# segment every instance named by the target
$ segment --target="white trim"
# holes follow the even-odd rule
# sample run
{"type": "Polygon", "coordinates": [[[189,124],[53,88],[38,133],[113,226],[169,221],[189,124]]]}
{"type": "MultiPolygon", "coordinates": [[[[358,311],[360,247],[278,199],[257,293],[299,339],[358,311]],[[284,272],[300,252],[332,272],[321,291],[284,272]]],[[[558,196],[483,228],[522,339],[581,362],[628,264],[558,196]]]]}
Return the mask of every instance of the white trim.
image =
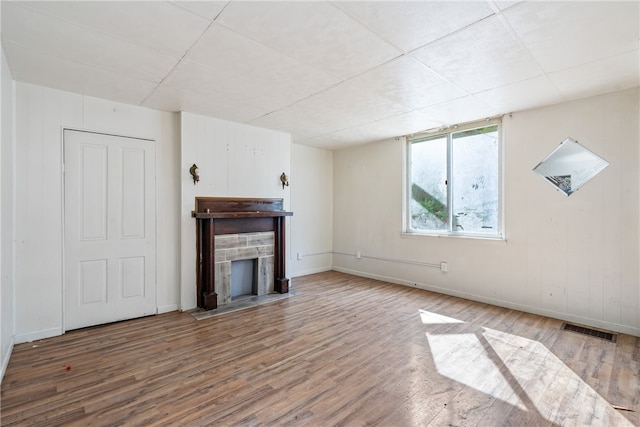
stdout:
{"type": "Polygon", "coordinates": [[[429,233],[427,232],[423,233],[415,232],[400,232],[400,239],[412,239],[435,238],[443,238],[466,239],[500,242],[506,243],[507,239],[503,236],[499,237],[494,235],[486,236],[478,234],[471,234],[471,233],[463,235],[429,233]]]}
{"type": "Polygon", "coordinates": [[[157,309],[157,314],[162,314],[180,310],[179,309],[178,304],[171,304],[169,305],[163,306],[159,306],[157,309]]]}
{"type": "Polygon", "coordinates": [[[576,323],[640,337],[640,328],[627,326],[596,319],[583,317],[527,305],[514,303],[506,301],[477,295],[422,283],[416,282],[344,268],[334,266],[333,270],[362,277],[378,280],[425,290],[470,300],[538,315],[556,319],[576,323]]]}
{"type": "Polygon", "coordinates": [[[403,136],[400,140],[402,148],[402,176],[401,180],[402,184],[402,210],[401,233],[404,233],[409,227],[410,221],[409,198],[410,190],[409,185],[410,181],[408,178],[410,174],[410,158],[409,160],[410,151],[408,148],[408,140],[406,136],[403,136]]]}
{"type": "Polygon", "coordinates": [[[59,328],[54,328],[32,332],[25,334],[17,334],[15,337],[15,344],[20,344],[53,337],[62,335],[63,331],[61,327],[57,327],[59,328]]]}
{"type": "Polygon", "coordinates": [[[312,269],[301,271],[296,272],[291,274],[291,278],[300,277],[308,275],[313,274],[329,271],[333,269],[331,266],[325,266],[327,267],[323,267],[312,269]]]}
{"type": "Polygon", "coordinates": [[[61,267],[61,275],[60,279],[61,287],[61,307],[60,316],[61,334],[64,334],[65,328],[65,307],[66,294],[65,273],[66,275],[65,266],[66,257],[65,248],[65,217],[66,219],[65,204],[66,191],[65,184],[66,175],[65,156],[65,131],[68,129],[61,125],[60,136],[60,149],[61,181],[60,185],[61,193],[61,219],[60,227],[61,233],[60,239],[61,267]]]}
{"type": "Polygon", "coordinates": [[[65,126],[61,126],[63,135],[65,130],[90,133],[103,135],[108,136],[120,137],[125,138],[143,140],[149,142],[157,142],[155,137],[148,137],[129,135],[122,134],[106,131],[78,127],[76,126],[65,126]]]}
{"type": "Polygon", "coordinates": [[[443,127],[404,136],[402,143],[403,148],[402,153],[402,234],[408,234],[441,235],[451,237],[461,237],[484,238],[494,240],[505,240],[504,221],[505,202],[504,195],[504,178],[505,170],[503,149],[504,150],[503,116],[497,116],[483,120],[443,127]],[[453,199],[452,187],[453,179],[452,175],[453,167],[453,134],[494,125],[497,127],[498,155],[498,196],[497,231],[490,233],[467,232],[454,230],[453,199]],[[446,136],[446,181],[449,185],[446,185],[447,226],[446,230],[413,230],[411,226],[411,212],[410,208],[412,188],[411,174],[412,160],[411,146],[415,143],[446,136]]]}

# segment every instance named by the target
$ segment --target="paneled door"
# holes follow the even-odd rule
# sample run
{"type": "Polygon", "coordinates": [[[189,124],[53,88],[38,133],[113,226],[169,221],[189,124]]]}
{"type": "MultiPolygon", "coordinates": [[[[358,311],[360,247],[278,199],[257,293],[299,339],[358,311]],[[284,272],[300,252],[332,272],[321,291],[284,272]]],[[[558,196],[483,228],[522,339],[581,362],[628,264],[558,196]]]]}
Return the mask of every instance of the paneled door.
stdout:
{"type": "Polygon", "coordinates": [[[69,330],[148,315],[156,313],[156,272],[155,177],[155,145],[153,141],[72,130],[64,130],[64,189],[65,193],[64,232],[64,329],[69,330]]]}

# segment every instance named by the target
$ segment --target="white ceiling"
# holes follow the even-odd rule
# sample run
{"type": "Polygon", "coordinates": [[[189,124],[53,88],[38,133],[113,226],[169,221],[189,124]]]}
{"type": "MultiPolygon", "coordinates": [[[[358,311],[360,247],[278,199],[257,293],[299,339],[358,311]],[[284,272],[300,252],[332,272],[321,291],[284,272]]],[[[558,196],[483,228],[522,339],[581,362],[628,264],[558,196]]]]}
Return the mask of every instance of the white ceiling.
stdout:
{"type": "Polygon", "coordinates": [[[638,51],[640,14],[638,1],[533,2],[523,1],[319,1],[233,1],[229,2],[155,1],[101,2],[91,1],[1,1],[2,42],[14,79],[164,111],[184,111],[289,132],[297,143],[331,150],[419,131],[638,86],[640,72],[638,51]]]}

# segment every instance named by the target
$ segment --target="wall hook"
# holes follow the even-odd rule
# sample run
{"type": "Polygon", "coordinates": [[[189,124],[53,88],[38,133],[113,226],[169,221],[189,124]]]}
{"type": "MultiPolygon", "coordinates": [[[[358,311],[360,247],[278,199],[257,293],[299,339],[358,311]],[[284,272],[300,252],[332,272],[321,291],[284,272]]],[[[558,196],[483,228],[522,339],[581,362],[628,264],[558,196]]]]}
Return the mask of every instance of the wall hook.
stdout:
{"type": "Polygon", "coordinates": [[[189,171],[193,179],[194,183],[194,186],[200,179],[199,174],[199,170],[196,164],[195,163],[190,167],[189,171]]]}
{"type": "Polygon", "coordinates": [[[280,177],[280,180],[282,184],[282,185],[283,190],[285,186],[289,186],[288,178],[286,174],[283,172],[280,177]]]}

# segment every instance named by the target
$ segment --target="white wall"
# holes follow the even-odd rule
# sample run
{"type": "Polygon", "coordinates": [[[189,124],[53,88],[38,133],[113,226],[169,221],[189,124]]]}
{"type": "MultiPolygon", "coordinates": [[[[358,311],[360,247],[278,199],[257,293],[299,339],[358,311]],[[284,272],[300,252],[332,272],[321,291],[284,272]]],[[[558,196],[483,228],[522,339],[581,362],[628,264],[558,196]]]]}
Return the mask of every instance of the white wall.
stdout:
{"type": "Polygon", "coordinates": [[[333,236],[333,153],[330,151],[294,144],[292,144],[292,169],[290,177],[291,189],[291,206],[294,216],[290,218],[291,224],[291,249],[288,254],[293,277],[324,271],[331,270],[332,264],[333,236]],[[300,254],[300,261],[296,255],[300,254]]]}
{"type": "MultiPolygon", "coordinates": [[[[290,136],[283,133],[195,115],[166,113],[19,82],[15,83],[15,170],[28,171],[15,179],[16,221],[3,227],[3,243],[7,235],[4,230],[15,230],[15,343],[24,342],[58,335],[63,332],[62,231],[63,214],[62,129],[66,127],[156,140],[157,202],[158,312],[195,307],[195,222],[190,216],[195,196],[262,197],[284,198],[286,209],[291,209],[290,193],[294,187],[300,193],[300,229],[294,229],[290,220],[287,224],[287,249],[289,256],[293,253],[291,235],[295,231],[299,250],[310,256],[303,258],[303,270],[288,263],[288,278],[297,271],[320,271],[330,268],[330,258],[311,254],[331,251],[331,237],[311,224],[322,224],[321,230],[331,230],[331,189],[322,184],[331,181],[331,152],[303,147],[296,148],[301,163],[300,180],[283,189],[278,181],[282,171],[292,177],[290,136]],[[195,162],[200,168],[201,182],[195,187],[187,170],[195,162]]],[[[14,167],[3,152],[3,176],[14,167]]],[[[3,214],[10,206],[3,192],[3,214]]],[[[14,326],[3,320],[3,328],[14,326]]],[[[3,151],[7,147],[3,136],[3,151]]],[[[8,309],[2,313],[13,315],[8,309]]],[[[3,293],[7,289],[3,280],[3,293]]]]}
{"type": "Polygon", "coordinates": [[[0,190],[2,202],[0,212],[0,340],[0,381],[2,380],[14,344],[15,326],[15,314],[14,297],[15,293],[14,258],[15,251],[14,240],[15,195],[14,158],[15,149],[14,136],[14,96],[12,76],[3,50],[0,49],[1,70],[0,99],[1,97],[0,112],[0,190]]]}
{"type": "MultiPolygon", "coordinates": [[[[290,176],[291,164],[291,136],[285,133],[187,113],[181,113],[181,142],[182,146],[180,179],[182,186],[182,207],[180,212],[182,221],[181,250],[181,309],[186,310],[196,307],[196,285],[195,270],[196,254],[195,221],[191,216],[195,203],[195,196],[225,197],[283,198],[285,210],[290,210],[290,187],[282,188],[279,177],[284,172],[290,176]],[[199,168],[200,182],[195,186],[188,169],[195,163],[199,168]]],[[[291,222],[286,220],[287,247],[290,247],[291,231],[291,222]]],[[[287,277],[290,277],[290,263],[287,263],[287,277]]]]}
{"type": "Polygon", "coordinates": [[[158,277],[157,290],[159,311],[169,311],[178,307],[177,283],[179,278],[179,214],[175,208],[179,203],[179,188],[174,179],[179,168],[178,158],[179,136],[177,115],[108,101],[24,83],[15,83],[16,87],[16,207],[16,343],[57,335],[63,332],[62,297],[63,290],[62,273],[62,224],[63,218],[62,131],[64,127],[152,139],[156,140],[156,160],[158,277]]]}
{"type": "Polygon", "coordinates": [[[513,114],[504,118],[505,144],[505,214],[506,242],[446,237],[406,237],[401,234],[402,143],[394,140],[334,152],[334,269],[419,287],[640,336],[639,211],[639,90],[629,90],[513,114]],[[530,170],[566,137],[571,137],[609,161],[611,166],[567,199],[530,170]],[[437,263],[448,262],[449,272],[444,273],[423,263],[437,263]],[[364,258],[357,260],[353,254],[360,250],[364,258]]]}

